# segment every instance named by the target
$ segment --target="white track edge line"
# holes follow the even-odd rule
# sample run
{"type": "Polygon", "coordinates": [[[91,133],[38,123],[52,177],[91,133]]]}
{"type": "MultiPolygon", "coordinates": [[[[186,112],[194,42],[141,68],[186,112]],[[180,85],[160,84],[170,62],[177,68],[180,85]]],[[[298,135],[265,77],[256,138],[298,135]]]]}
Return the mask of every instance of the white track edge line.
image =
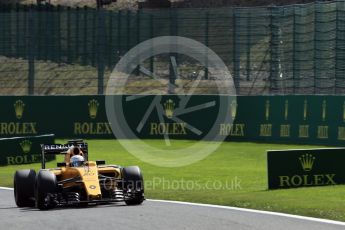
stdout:
{"type": "Polygon", "coordinates": [[[13,190],[13,188],[5,187],[0,187],[1,190],[13,190]]]}
{"type": "Polygon", "coordinates": [[[242,208],[227,206],[215,205],[209,204],[205,204],[188,202],[176,201],[162,200],[148,199],[149,201],[167,203],[196,206],[203,207],[217,208],[231,210],[245,212],[260,214],[276,216],[292,218],[297,219],[305,220],[322,223],[333,224],[338,225],[345,226],[345,222],[331,220],[318,218],[302,216],[290,214],[275,212],[258,210],[252,209],[242,208]]]}
{"type": "MultiPolygon", "coordinates": [[[[345,222],[331,220],[318,218],[302,216],[290,214],[276,212],[266,211],[251,209],[242,208],[226,206],[208,204],[196,203],[189,202],[175,201],[165,200],[147,199],[148,201],[164,203],[168,203],[186,205],[204,207],[215,208],[231,210],[245,212],[260,214],[276,216],[292,218],[296,219],[305,220],[322,223],[333,224],[338,225],[345,226],[345,222]]],[[[13,190],[13,188],[5,187],[0,187],[0,190],[13,190]]]]}

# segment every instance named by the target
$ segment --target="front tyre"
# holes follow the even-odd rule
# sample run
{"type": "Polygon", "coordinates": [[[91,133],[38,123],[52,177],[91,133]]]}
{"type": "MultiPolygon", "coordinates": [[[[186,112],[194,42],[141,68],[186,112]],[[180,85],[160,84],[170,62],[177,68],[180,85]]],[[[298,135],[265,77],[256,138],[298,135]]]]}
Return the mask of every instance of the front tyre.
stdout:
{"type": "Polygon", "coordinates": [[[37,176],[36,183],[36,191],[35,195],[36,201],[36,207],[40,209],[41,210],[46,210],[52,208],[56,206],[55,198],[57,191],[57,182],[55,174],[51,173],[50,171],[44,170],[40,170],[37,176]]]}
{"type": "Polygon", "coordinates": [[[144,182],[142,174],[140,168],[137,166],[129,166],[131,167],[126,167],[122,169],[123,179],[123,187],[125,203],[128,205],[140,205],[144,200],[144,182]]]}
{"type": "Polygon", "coordinates": [[[34,170],[17,170],[14,176],[14,194],[16,205],[19,207],[34,207],[35,205],[34,194],[35,184],[36,174],[34,170]]]}

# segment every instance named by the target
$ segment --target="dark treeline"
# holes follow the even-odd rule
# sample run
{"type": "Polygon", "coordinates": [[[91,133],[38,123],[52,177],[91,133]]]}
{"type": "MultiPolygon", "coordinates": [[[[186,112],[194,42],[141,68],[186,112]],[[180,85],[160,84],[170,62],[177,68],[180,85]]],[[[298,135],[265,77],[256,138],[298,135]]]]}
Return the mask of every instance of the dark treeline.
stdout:
{"type": "MultiPolygon", "coordinates": [[[[308,3],[318,1],[316,0],[146,0],[143,4],[147,6],[155,8],[165,7],[184,8],[197,7],[206,8],[219,7],[232,6],[237,7],[260,6],[278,5],[301,4],[308,3]]],[[[82,0],[74,2],[68,2],[68,6],[80,6],[86,5],[90,7],[96,7],[96,2],[104,4],[106,8],[132,8],[130,9],[136,8],[137,4],[140,0],[132,0],[128,1],[124,0],[82,0]]],[[[43,3],[48,3],[55,5],[59,4],[62,5],[66,4],[66,1],[52,0],[34,0],[30,1],[22,0],[0,0],[0,5],[5,5],[18,3],[22,4],[43,3]]],[[[320,1],[329,1],[327,0],[317,0],[320,1]]]]}
{"type": "MultiPolygon", "coordinates": [[[[181,1],[173,2],[173,6],[178,7],[213,7],[232,6],[240,7],[255,6],[279,5],[300,4],[315,2],[315,0],[314,0],[185,0],[181,1]]],[[[158,1],[156,0],[150,0],[153,1],[158,1]]],[[[328,0],[324,0],[322,1],[326,1],[328,0]]]]}

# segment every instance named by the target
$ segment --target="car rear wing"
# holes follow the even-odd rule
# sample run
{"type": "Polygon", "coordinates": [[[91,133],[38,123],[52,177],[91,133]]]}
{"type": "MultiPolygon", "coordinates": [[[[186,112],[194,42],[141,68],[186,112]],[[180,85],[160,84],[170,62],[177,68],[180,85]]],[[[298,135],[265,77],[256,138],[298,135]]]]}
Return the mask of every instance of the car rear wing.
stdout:
{"type": "Polygon", "coordinates": [[[48,155],[53,155],[66,154],[69,149],[73,147],[77,147],[83,152],[85,160],[87,161],[88,159],[88,144],[84,142],[81,140],[72,140],[65,144],[41,144],[42,158],[42,169],[45,169],[45,163],[46,161],[45,156],[48,155]]]}

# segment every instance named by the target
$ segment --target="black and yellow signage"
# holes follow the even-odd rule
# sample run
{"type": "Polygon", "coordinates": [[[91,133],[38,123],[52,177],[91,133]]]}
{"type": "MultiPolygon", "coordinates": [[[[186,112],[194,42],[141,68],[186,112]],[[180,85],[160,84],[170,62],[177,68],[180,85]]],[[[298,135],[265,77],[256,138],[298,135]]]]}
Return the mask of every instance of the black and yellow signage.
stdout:
{"type": "MultiPolygon", "coordinates": [[[[136,137],[146,139],[161,139],[165,138],[186,139],[194,139],[196,140],[204,138],[208,140],[214,137],[222,136],[226,136],[231,132],[242,132],[228,126],[233,124],[219,123],[215,123],[219,113],[220,96],[193,96],[189,97],[176,95],[156,96],[151,95],[137,98],[129,96],[124,96],[123,103],[123,114],[129,129],[136,137]],[[210,133],[210,129],[214,131],[212,137],[206,137],[210,133]],[[222,126],[222,130],[219,130],[220,126],[222,126]]],[[[230,109],[231,105],[226,110],[230,115],[236,113],[235,109],[236,105],[232,104],[232,110],[230,109]]]]}
{"type": "Polygon", "coordinates": [[[295,150],[271,151],[267,151],[268,173],[268,185],[269,189],[292,188],[316,186],[321,186],[345,184],[345,169],[343,165],[345,161],[345,148],[330,148],[328,149],[295,150]]]}
{"type": "MultiPolygon", "coordinates": [[[[41,144],[53,144],[55,142],[53,133],[48,135],[32,136],[21,137],[5,138],[0,138],[0,165],[17,165],[22,164],[37,163],[41,162],[41,144]]],[[[55,159],[55,156],[47,156],[47,160],[51,160],[55,159]]]]}
{"type": "MultiPolygon", "coordinates": [[[[80,119],[74,122],[73,125],[73,135],[76,136],[83,136],[104,137],[110,136],[112,135],[112,131],[109,122],[107,122],[103,115],[103,120],[98,119],[99,116],[100,104],[99,100],[95,99],[91,99],[86,102],[80,104],[80,109],[81,112],[80,119]],[[82,105],[83,107],[82,109],[81,107],[82,105]]],[[[105,109],[103,105],[101,108],[103,113],[104,113],[105,109]]]]}
{"type": "Polygon", "coordinates": [[[30,116],[27,116],[28,111],[27,106],[24,101],[20,99],[16,99],[15,97],[10,97],[14,100],[8,100],[2,104],[1,102],[2,107],[9,107],[7,108],[2,108],[7,112],[0,115],[0,137],[5,136],[33,135],[37,135],[39,130],[38,129],[36,121],[30,120],[30,116]]]}
{"type": "MultiPolygon", "coordinates": [[[[280,143],[292,143],[343,146],[345,142],[345,96],[241,96],[237,97],[210,95],[199,95],[191,96],[187,103],[183,103],[183,96],[175,95],[165,95],[157,96],[151,95],[138,97],[134,96],[118,96],[123,102],[121,106],[115,105],[116,113],[122,113],[124,118],[120,123],[127,125],[132,134],[130,138],[141,138],[145,139],[158,138],[171,138],[200,140],[206,137],[211,129],[213,136],[232,141],[258,141],[280,143]],[[228,119],[218,119],[220,98],[228,97],[228,105],[222,105],[228,119]]],[[[53,133],[59,138],[114,138],[111,121],[107,119],[105,104],[105,96],[61,96],[29,97],[2,96],[0,100],[0,138],[22,136],[38,135],[42,133],[53,133]]]]}

